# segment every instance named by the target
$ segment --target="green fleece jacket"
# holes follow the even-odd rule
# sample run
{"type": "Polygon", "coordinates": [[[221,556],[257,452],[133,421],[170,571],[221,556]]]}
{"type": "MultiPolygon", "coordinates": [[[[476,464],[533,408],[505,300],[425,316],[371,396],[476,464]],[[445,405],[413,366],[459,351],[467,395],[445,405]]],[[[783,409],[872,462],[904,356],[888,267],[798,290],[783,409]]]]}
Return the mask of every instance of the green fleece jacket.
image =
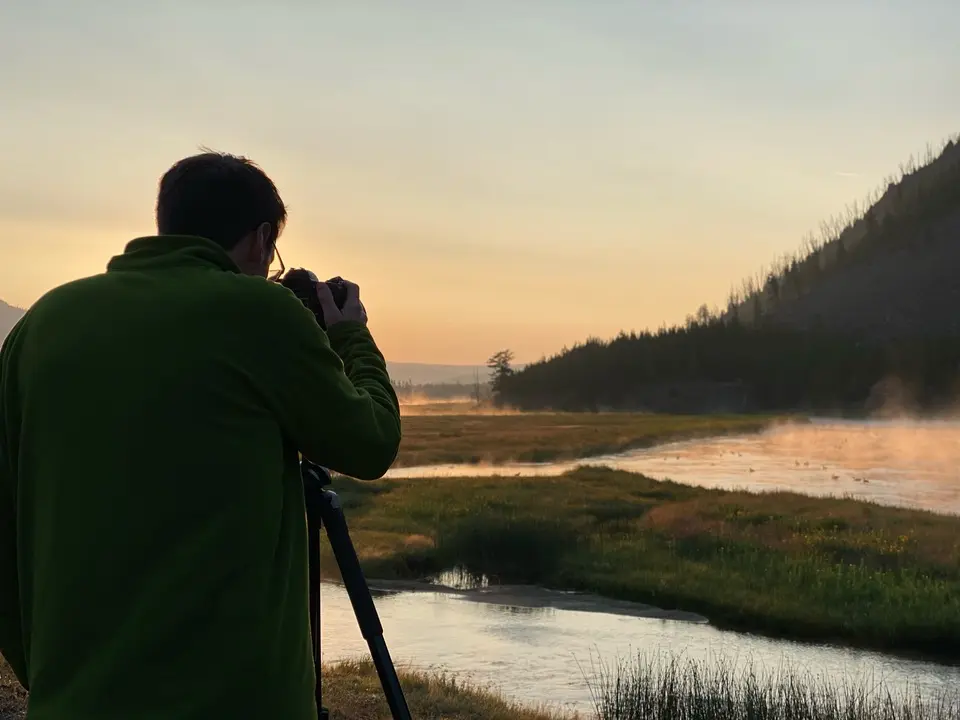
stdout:
{"type": "Polygon", "coordinates": [[[294,720],[316,718],[308,609],[306,524],[297,452],[335,471],[364,480],[382,477],[396,456],[401,436],[399,407],[381,354],[364,325],[344,321],[325,333],[290,291],[260,278],[244,276],[218,245],[198,237],[161,236],[136,239],[109,263],[107,272],[59,287],[38,300],[7,338],[0,358],[0,649],[29,693],[30,720],[199,720],[244,718],[294,720]]]}

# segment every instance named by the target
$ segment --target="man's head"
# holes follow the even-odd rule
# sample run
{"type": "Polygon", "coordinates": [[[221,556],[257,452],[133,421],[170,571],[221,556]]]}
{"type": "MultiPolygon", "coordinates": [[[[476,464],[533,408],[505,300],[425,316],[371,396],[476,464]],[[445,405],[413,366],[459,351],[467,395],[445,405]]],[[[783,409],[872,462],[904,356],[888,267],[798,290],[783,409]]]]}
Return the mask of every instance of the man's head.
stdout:
{"type": "Polygon", "coordinates": [[[243,157],[209,151],[180,160],[168,170],[160,180],[156,211],[157,230],[162,235],[189,235],[207,238],[224,248],[244,274],[266,277],[276,252],[275,245],[286,221],[286,208],[273,182],[255,163],[243,157]]]}

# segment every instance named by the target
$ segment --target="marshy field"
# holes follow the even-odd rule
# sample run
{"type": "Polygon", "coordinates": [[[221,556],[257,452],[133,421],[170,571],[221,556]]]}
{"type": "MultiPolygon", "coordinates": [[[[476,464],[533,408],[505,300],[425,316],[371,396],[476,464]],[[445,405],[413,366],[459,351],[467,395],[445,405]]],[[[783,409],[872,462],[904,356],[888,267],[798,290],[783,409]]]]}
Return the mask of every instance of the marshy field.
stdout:
{"type": "Polygon", "coordinates": [[[521,413],[497,411],[470,411],[470,403],[438,403],[430,405],[411,406],[403,420],[403,441],[394,468],[451,464],[468,464],[539,463],[613,454],[675,440],[759,431],[782,418],[771,416],[718,415],[714,416],[670,416],[634,413],[521,413]]]}
{"type": "MultiPolygon", "coordinates": [[[[340,477],[335,480],[367,578],[396,589],[376,598],[415,718],[618,719],[677,718],[830,720],[960,718],[960,516],[950,511],[950,498],[960,498],[960,481],[951,473],[936,478],[938,496],[928,495],[926,510],[808,491],[800,479],[788,491],[756,492],[697,484],[689,471],[680,483],[618,468],[616,453],[639,453],[651,466],[670,459],[707,447],[718,464],[750,453],[737,439],[756,436],[755,452],[783,418],[590,414],[444,413],[442,408],[406,416],[397,475],[370,484],[340,477]],[[557,589],[558,608],[578,597],[608,599],[610,608],[544,609],[529,601],[534,588],[557,589]],[[643,642],[659,637],[659,650],[604,654],[611,637],[643,642]],[[515,471],[515,464],[580,460],[583,466],[543,473],[515,471]],[[889,677],[846,678],[841,671],[850,664],[893,672],[889,677]],[[700,647],[719,638],[728,655],[700,653],[700,647]],[[763,651],[755,666],[741,661],[752,647],[763,651]],[[429,466],[455,465],[455,471],[430,477],[429,466]],[[481,603],[453,599],[479,588],[481,603]],[[461,655],[443,656],[445,645],[463,644],[461,655]],[[572,646],[592,648],[588,656],[568,657],[572,646]],[[589,464],[595,456],[605,456],[603,466],[589,464]]],[[[390,717],[371,666],[363,662],[363,646],[325,644],[325,693],[334,718],[371,720],[390,717]]],[[[911,482],[867,457],[865,442],[889,452],[890,438],[853,425],[830,429],[831,452],[839,453],[859,444],[856,486],[879,493],[911,482]]],[[[0,671],[0,718],[19,717],[25,698],[4,666],[0,671]]],[[[789,465],[800,470],[820,462],[809,446],[795,444],[789,465]]],[[[322,562],[325,580],[337,581],[337,567],[326,546],[322,562]]],[[[935,446],[957,443],[958,432],[940,427],[935,446]]],[[[349,633],[325,615],[325,632],[335,637],[349,633]]],[[[765,472],[760,459],[752,462],[745,479],[765,472]]],[[[339,589],[332,583],[323,593],[335,607],[339,589]]],[[[842,471],[824,466],[823,475],[837,483],[842,471]]]]}

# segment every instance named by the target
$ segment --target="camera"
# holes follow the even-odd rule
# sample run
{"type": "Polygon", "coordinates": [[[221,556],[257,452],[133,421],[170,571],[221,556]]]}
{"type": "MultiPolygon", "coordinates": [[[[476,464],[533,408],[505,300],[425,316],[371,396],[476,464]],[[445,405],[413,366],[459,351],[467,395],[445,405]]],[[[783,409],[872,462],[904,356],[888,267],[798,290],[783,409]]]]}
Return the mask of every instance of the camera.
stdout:
{"type": "MultiPolygon", "coordinates": [[[[313,272],[302,268],[296,268],[288,271],[279,281],[282,285],[292,291],[314,315],[320,327],[326,329],[323,312],[317,297],[316,287],[321,282],[313,272]]],[[[339,309],[343,308],[347,298],[347,290],[343,280],[339,277],[324,281],[330,290],[335,304],[339,309]]]]}

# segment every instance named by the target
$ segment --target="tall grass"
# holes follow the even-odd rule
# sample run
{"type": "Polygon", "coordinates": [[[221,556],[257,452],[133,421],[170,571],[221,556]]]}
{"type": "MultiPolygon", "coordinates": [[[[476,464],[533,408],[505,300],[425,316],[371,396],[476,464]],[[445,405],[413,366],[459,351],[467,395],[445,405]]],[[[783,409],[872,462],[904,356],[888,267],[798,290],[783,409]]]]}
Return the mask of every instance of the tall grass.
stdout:
{"type": "Polygon", "coordinates": [[[960,715],[960,693],[955,689],[926,695],[917,687],[894,693],[864,679],[856,681],[842,680],[782,668],[775,672],[763,672],[750,665],[738,667],[729,662],[709,663],[689,658],[656,656],[641,653],[630,661],[621,660],[613,665],[601,662],[594,665],[592,678],[588,678],[597,720],[956,720],[960,715]]]}

